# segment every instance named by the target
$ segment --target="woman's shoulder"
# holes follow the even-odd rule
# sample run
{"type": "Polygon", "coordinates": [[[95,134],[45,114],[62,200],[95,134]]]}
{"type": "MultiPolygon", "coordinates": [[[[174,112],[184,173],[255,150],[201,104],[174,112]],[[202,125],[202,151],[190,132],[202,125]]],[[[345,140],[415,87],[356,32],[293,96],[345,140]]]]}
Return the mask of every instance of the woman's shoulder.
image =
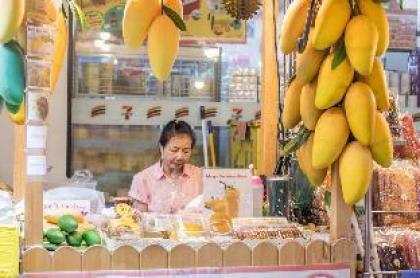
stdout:
{"type": "Polygon", "coordinates": [[[202,175],[202,168],[191,164],[186,164],[185,167],[187,167],[187,171],[192,174],[201,175],[202,175]]]}
{"type": "Polygon", "coordinates": [[[154,176],[158,174],[158,172],[160,169],[159,162],[156,163],[148,167],[134,175],[134,179],[142,179],[146,178],[150,176],[154,176]]]}

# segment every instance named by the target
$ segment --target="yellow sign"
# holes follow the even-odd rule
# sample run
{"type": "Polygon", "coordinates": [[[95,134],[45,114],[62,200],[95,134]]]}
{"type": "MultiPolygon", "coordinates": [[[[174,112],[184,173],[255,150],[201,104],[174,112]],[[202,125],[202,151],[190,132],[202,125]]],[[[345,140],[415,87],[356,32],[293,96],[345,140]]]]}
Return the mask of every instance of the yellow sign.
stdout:
{"type": "Polygon", "coordinates": [[[85,14],[89,25],[89,29],[93,30],[102,31],[106,31],[110,32],[121,33],[121,24],[124,12],[125,0],[79,0],[80,5],[82,9],[85,14]]]}
{"type": "MultiPolygon", "coordinates": [[[[246,22],[235,20],[227,14],[221,5],[222,0],[183,0],[184,12],[184,20],[188,30],[182,34],[183,41],[228,42],[237,42],[241,43],[246,41],[246,22]]],[[[107,31],[121,34],[121,26],[126,0],[78,0],[87,18],[89,24],[89,28],[94,30],[107,31]]]]}
{"type": "Polygon", "coordinates": [[[221,42],[246,42],[246,23],[243,21],[239,21],[234,19],[226,13],[224,9],[221,5],[222,0],[183,0],[184,10],[184,20],[187,27],[187,31],[183,33],[183,41],[194,40],[195,42],[199,40],[221,42]]]}

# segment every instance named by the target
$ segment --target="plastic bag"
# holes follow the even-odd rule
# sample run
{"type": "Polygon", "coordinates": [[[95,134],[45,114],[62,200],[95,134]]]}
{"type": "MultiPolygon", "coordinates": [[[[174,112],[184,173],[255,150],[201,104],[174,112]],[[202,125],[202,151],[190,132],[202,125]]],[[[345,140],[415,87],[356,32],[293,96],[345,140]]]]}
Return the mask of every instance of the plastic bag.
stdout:
{"type": "Polygon", "coordinates": [[[44,200],[86,200],[90,201],[90,210],[91,208],[90,214],[100,214],[105,206],[105,198],[103,192],[99,192],[91,189],[86,188],[68,187],[61,187],[53,189],[44,192],[44,200]]]}
{"type": "Polygon", "coordinates": [[[97,182],[93,177],[92,173],[88,170],[77,170],[73,175],[69,181],[64,185],[68,187],[86,188],[94,190],[96,190],[97,182]]]}

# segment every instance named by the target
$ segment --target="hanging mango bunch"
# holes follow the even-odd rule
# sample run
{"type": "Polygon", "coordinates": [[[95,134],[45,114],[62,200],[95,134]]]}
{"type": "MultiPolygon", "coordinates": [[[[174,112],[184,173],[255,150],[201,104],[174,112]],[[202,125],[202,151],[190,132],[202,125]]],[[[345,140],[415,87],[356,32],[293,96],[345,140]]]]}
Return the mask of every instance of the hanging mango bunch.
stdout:
{"type": "Polygon", "coordinates": [[[155,76],[161,81],[166,80],[170,74],[178,53],[181,31],[185,31],[186,27],[183,18],[183,6],[181,0],[128,0],[125,7],[122,27],[124,43],[131,49],[139,49],[147,36],[147,51],[151,68],[155,76]]]}
{"type": "MultiPolygon", "coordinates": [[[[24,62],[25,51],[14,38],[17,36],[18,31],[22,24],[26,8],[28,9],[27,18],[30,18],[32,23],[39,25],[42,24],[56,24],[56,30],[53,42],[54,46],[50,76],[50,92],[54,91],[57,81],[64,59],[67,46],[67,38],[68,34],[67,17],[61,0],[44,0],[42,2],[31,2],[30,7],[25,6],[25,0],[6,0],[2,2],[3,6],[3,14],[0,20],[0,102],[4,103],[11,120],[16,124],[21,125],[25,123],[25,103],[24,99],[25,83],[25,67],[24,62]],[[31,10],[34,4],[41,8],[37,10],[31,10]]],[[[80,8],[75,2],[75,0],[64,0],[73,13],[75,14],[81,23],[82,27],[86,27],[86,20],[80,8]]]]}
{"type": "Polygon", "coordinates": [[[22,24],[25,12],[25,0],[6,0],[2,2],[2,15],[0,18],[0,102],[4,102],[6,108],[12,121],[15,123],[20,125],[24,123],[25,116],[24,115],[24,91],[25,87],[24,68],[24,54],[22,49],[17,42],[13,39],[17,33],[22,24]]]}
{"type": "Polygon", "coordinates": [[[296,71],[285,94],[282,122],[285,128],[290,129],[304,122],[294,143],[298,162],[302,170],[312,185],[317,186],[323,183],[329,167],[335,162],[339,161],[339,173],[344,201],[351,206],[359,201],[366,193],[372,176],[373,160],[383,167],[389,167],[393,159],[393,143],[389,126],[382,112],[389,110],[389,94],[384,70],[380,57],[386,52],[389,42],[389,26],[385,11],[381,3],[374,0],[321,0],[295,0],[286,11],[280,41],[280,48],[285,55],[297,50],[296,71]]]}
{"type": "MultiPolygon", "coordinates": [[[[51,68],[50,77],[50,88],[51,94],[55,90],[57,82],[64,60],[67,48],[68,42],[68,17],[64,5],[62,5],[58,13],[56,25],[56,31],[54,41],[54,49],[51,68]]],[[[82,10],[75,0],[63,0],[63,2],[66,2],[69,8],[72,13],[76,18],[80,24],[83,31],[88,27],[88,24],[86,18],[82,10]]]]}

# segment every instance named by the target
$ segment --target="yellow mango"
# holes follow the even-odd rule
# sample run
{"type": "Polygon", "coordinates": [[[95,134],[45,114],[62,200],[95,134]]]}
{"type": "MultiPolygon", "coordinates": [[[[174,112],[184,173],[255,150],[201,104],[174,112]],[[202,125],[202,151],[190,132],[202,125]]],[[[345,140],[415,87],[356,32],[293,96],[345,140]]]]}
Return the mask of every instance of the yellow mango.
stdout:
{"type": "Polygon", "coordinates": [[[348,144],[341,155],[339,161],[339,174],[343,195],[344,202],[349,205],[353,205],[355,204],[364,197],[367,191],[371,180],[373,165],[372,160],[372,156],[368,148],[356,141],[355,141],[348,144]]]}
{"type": "Polygon", "coordinates": [[[327,172],[327,168],[319,170],[313,168],[312,163],[312,153],[314,138],[314,133],[312,132],[308,139],[306,143],[301,146],[296,153],[298,163],[303,173],[304,173],[311,185],[318,186],[322,184],[326,176],[327,172]]]}
{"type": "Polygon", "coordinates": [[[2,8],[1,6],[0,27],[0,44],[4,44],[10,41],[14,37],[22,23],[24,17],[25,11],[25,0],[1,0],[2,8]]]}
{"type": "Polygon", "coordinates": [[[44,215],[44,219],[49,223],[54,224],[58,224],[59,220],[59,218],[63,215],[71,215],[76,218],[78,223],[82,223],[84,222],[84,218],[81,212],[77,210],[71,209],[59,209],[51,213],[45,214],[44,215]]]}
{"type": "Polygon", "coordinates": [[[180,31],[168,16],[164,15],[159,15],[152,24],[149,30],[147,48],[150,65],[155,76],[161,81],[168,79],[177,56],[179,48],[180,31]],[[161,31],[165,29],[165,33],[161,31]]]}
{"type": "Polygon", "coordinates": [[[122,24],[122,31],[124,42],[127,47],[131,49],[139,49],[143,43],[148,33],[148,31],[153,21],[156,17],[160,15],[161,11],[160,0],[128,0],[125,6],[123,19],[122,24]]]}
{"type": "Polygon", "coordinates": [[[346,94],[344,102],[344,106],[348,123],[353,136],[364,146],[369,146],[371,142],[373,134],[376,115],[376,103],[374,95],[370,87],[362,82],[356,82],[351,85],[346,94]]]}
{"type": "Polygon", "coordinates": [[[318,50],[313,47],[311,41],[311,36],[313,32],[311,30],[311,34],[308,40],[308,43],[303,53],[298,53],[296,57],[296,78],[304,82],[305,84],[311,82],[315,77],[318,74],[321,64],[327,53],[327,50],[318,50]]]}
{"type": "Polygon", "coordinates": [[[17,125],[23,125],[25,122],[25,109],[26,109],[25,105],[25,101],[22,101],[17,112],[17,113],[14,114],[9,112],[9,116],[12,121],[13,122],[17,125]]]}
{"type": "Polygon", "coordinates": [[[312,83],[306,84],[302,89],[300,97],[300,112],[303,123],[306,128],[310,130],[314,130],[317,122],[323,111],[319,109],[315,106],[315,97],[317,82],[316,78],[312,83]]]}
{"type": "Polygon", "coordinates": [[[378,43],[378,33],[376,25],[366,16],[360,15],[352,18],[347,25],[345,33],[345,45],[348,59],[355,70],[362,75],[368,75],[371,73],[378,43]]]}
{"type": "Polygon", "coordinates": [[[344,110],[338,107],[334,107],[329,109],[322,114],[318,121],[316,126],[312,154],[312,165],[314,169],[324,169],[329,167],[333,162],[337,160],[339,156],[346,144],[350,133],[344,110]]]}
{"type": "Polygon", "coordinates": [[[377,109],[382,112],[388,111],[390,106],[388,88],[388,84],[385,73],[382,63],[379,58],[375,58],[373,65],[372,73],[368,76],[357,75],[357,80],[362,81],[370,86],[374,94],[376,99],[377,109]]]}
{"type": "Polygon", "coordinates": [[[319,11],[316,18],[315,22],[314,33],[312,39],[313,47],[320,50],[329,48],[331,46],[340,38],[343,33],[351,14],[351,8],[348,0],[326,0],[321,2],[322,3],[319,11]]]}
{"type": "Polygon", "coordinates": [[[318,78],[318,82],[316,92],[315,104],[318,109],[326,109],[331,107],[335,105],[341,101],[346,92],[348,87],[352,81],[354,76],[354,71],[349,62],[347,58],[337,67],[333,71],[332,64],[335,53],[330,53],[327,57],[322,63],[318,78]]]}
{"type": "Polygon", "coordinates": [[[393,159],[393,148],[392,135],[387,121],[383,115],[379,112],[376,112],[376,116],[374,132],[370,148],[372,153],[373,158],[377,163],[383,167],[387,168],[391,166],[393,159]]]}
{"type": "Polygon", "coordinates": [[[285,54],[289,54],[295,50],[298,38],[302,35],[306,22],[306,18],[309,6],[309,2],[306,0],[295,0],[289,7],[286,12],[282,26],[280,40],[280,47],[281,51],[285,54]]]}
{"type": "Polygon", "coordinates": [[[371,0],[358,0],[358,6],[361,13],[362,14],[367,16],[373,21],[377,28],[378,34],[378,42],[376,52],[376,56],[382,56],[386,51],[388,47],[389,43],[389,24],[386,13],[382,5],[371,0]]]}
{"type": "Polygon", "coordinates": [[[67,23],[64,15],[61,11],[58,16],[57,27],[56,32],[54,40],[54,50],[53,57],[50,74],[50,88],[51,92],[54,92],[62,66],[66,54],[67,44],[67,23]]]}
{"type": "Polygon", "coordinates": [[[295,78],[291,83],[286,91],[284,101],[284,108],[282,116],[282,122],[285,129],[290,129],[294,127],[301,121],[300,110],[300,97],[303,85],[304,84],[295,78]]]}

